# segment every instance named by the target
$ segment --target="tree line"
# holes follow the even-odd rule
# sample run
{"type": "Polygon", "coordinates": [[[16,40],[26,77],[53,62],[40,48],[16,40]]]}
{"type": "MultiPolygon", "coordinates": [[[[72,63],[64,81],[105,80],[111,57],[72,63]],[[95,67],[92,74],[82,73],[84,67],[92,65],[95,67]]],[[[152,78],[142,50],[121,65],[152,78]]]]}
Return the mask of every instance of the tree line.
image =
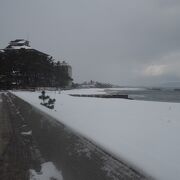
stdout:
{"type": "Polygon", "coordinates": [[[48,55],[33,49],[21,49],[17,50],[13,49],[15,50],[5,50],[2,52],[0,52],[0,89],[24,88],[41,87],[66,87],[72,79],[69,75],[68,70],[68,66],[64,66],[60,61],[56,62],[55,61],[52,57],[48,55]]]}

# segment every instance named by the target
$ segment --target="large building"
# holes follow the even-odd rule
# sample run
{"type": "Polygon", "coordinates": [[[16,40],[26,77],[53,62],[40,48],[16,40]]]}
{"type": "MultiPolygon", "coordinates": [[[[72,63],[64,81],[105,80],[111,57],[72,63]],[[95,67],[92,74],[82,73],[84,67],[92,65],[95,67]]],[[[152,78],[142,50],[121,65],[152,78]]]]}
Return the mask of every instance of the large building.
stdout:
{"type": "Polygon", "coordinates": [[[5,48],[8,49],[23,49],[21,48],[26,49],[31,49],[30,44],[29,46],[29,41],[22,39],[17,39],[13,41],[10,41],[9,45],[5,48]]]}
{"type": "MultiPolygon", "coordinates": [[[[64,67],[67,72],[69,77],[72,79],[72,68],[67,62],[63,61],[61,62],[63,63],[60,63],[62,67],[64,67]]],[[[69,82],[68,86],[71,86],[72,84],[72,80],[70,81],[69,82]]]]}

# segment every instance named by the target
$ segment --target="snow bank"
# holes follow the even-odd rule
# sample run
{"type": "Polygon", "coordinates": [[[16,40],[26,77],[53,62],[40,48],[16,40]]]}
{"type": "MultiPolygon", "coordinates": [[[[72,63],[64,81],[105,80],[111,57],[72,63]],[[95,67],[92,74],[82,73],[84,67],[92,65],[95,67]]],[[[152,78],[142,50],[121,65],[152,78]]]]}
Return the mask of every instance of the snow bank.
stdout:
{"type": "Polygon", "coordinates": [[[28,132],[24,131],[26,132],[21,132],[22,135],[32,135],[32,131],[26,131],[28,132]]]}
{"type": "Polygon", "coordinates": [[[112,91],[121,91],[125,90],[132,91],[142,91],[146,89],[144,88],[104,88],[106,89],[100,88],[90,88],[88,89],[78,89],[68,90],[64,92],[67,94],[82,94],[80,95],[89,94],[106,94],[112,91]]]}
{"type": "Polygon", "coordinates": [[[63,178],[61,174],[62,173],[58,171],[52,162],[45,162],[47,163],[43,163],[41,166],[41,172],[39,173],[38,174],[35,170],[31,169],[30,170],[30,180],[49,180],[54,179],[59,180],[63,180],[63,178]]]}
{"type": "Polygon", "coordinates": [[[142,91],[146,90],[146,88],[142,88],[128,87],[122,87],[120,88],[108,88],[105,90],[118,91],[142,91]]]}
{"type": "MultiPolygon", "coordinates": [[[[112,99],[90,98],[74,97],[67,95],[72,93],[72,91],[62,91],[61,94],[51,92],[48,94],[52,98],[56,98],[55,107],[56,111],[48,109],[40,105],[40,101],[38,97],[41,93],[33,92],[14,92],[14,94],[29,102],[36,107],[48,113],[60,121],[86,137],[116,156],[126,161],[132,165],[158,179],[163,180],[175,180],[180,179],[180,158],[179,154],[180,150],[180,103],[171,103],[129,100],[121,99],[112,99]]],[[[77,90],[83,92],[92,91],[91,90],[77,90]]],[[[73,92],[78,93],[75,89],[73,92]]]]}
{"type": "Polygon", "coordinates": [[[76,89],[64,91],[65,94],[79,94],[83,95],[88,94],[105,94],[107,93],[103,90],[105,89],[95,88],[92,88],[88,89],[76,89]]]}

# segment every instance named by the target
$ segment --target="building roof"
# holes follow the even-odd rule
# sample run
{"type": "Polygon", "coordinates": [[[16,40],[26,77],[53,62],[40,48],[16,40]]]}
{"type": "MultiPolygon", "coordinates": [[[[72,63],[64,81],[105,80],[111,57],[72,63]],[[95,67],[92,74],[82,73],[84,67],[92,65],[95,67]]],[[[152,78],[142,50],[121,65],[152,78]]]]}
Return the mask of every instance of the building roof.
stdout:
{"type": "Polygon", "coordinates": [[[5,48],[8,49],[23,49],[21,48],[26,49],[31,49],[30,44],[29,46],[29,41],[22,39],[17,39],[13,41],[10,41],[9,45],[5,48]]]}

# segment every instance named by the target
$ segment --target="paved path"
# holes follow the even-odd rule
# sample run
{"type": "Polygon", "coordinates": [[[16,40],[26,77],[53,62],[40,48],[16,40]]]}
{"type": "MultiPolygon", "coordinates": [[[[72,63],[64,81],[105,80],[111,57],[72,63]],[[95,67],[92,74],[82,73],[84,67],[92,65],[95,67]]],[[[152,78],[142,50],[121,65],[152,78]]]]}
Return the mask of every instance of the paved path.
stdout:
{"type": "Polygon", "coordinates": [[[19,115],[19,114],[16,110],[16,108],[9,97],[1,93],[0,111],[1,135],[1,144],[0,173],[0,180],[29,180],[29,169],[31,168],[35,169],[35,165],[33,164],[40,164],[40,162],[35,162],[39,160],[38,158],[33,159],[34,144],[33,143],[32,138],[26,137],[21,134],[22,129],[22,125],[25,123],[19,115]]]}
{"type": "Polygon", "coordinates": [[[0,159],[2,158],[3,152],[4,152],[6,148],[8,143],[9,143],[11,130],[10,122],[9,122],[7,114],[4,107],[3,108],[3,104],[2,93],[0,93],[0,159]]]}

